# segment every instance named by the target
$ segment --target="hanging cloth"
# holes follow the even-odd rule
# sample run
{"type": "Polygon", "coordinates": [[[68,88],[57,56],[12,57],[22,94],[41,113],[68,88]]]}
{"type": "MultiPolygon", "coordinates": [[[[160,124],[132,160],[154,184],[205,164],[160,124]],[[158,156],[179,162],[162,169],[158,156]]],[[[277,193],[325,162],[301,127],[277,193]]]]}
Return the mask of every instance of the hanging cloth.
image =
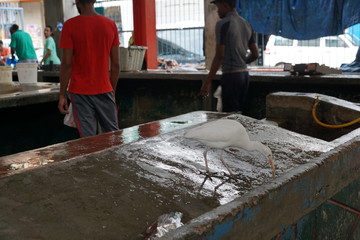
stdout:
{"type": "Polygon", "coordinates": [[[345,29],[355,24],[360,23],[360,0],[237,0],[237,10],[241,16],[245,18],[253,27],[256,32],[268,35],[278,35],[286,38],[304,40],[313,39],[326,36],[343,34],[345,29]]]}

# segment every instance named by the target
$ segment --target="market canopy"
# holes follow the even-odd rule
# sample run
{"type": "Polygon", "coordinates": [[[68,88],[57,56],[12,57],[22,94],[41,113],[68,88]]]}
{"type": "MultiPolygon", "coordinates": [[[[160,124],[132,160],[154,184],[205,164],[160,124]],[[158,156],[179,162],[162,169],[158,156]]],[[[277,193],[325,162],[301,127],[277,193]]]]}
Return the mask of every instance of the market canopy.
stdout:
{"type": "Polygon", "coordinates": [[[268,35],[279,35],[287,38],[304,40],[317,38],[325,36],[336,35],[342,34],[345,29],[360,22],[360,0],[237,0],[237,9],[240,14],[251,23],[256,32],[268,35]]]}

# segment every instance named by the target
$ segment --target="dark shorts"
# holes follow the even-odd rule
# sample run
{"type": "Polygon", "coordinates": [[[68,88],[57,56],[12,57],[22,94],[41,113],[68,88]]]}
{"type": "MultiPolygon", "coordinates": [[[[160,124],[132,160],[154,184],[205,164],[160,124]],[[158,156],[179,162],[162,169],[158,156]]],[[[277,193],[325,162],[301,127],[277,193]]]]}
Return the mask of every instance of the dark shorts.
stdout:
{"type": "Polygon", "coordinates": [[[86,137],[93,136],[101,132],[103,133],[118,130],[118,115],[114,93],[110,92],[102,94],[94,95],[83,95],[70,93],[70,98],[73,105],[73,113],[77,128],[81,137],[86,137]],[[102,129],[98,129],[99,126],[102,129]]]}
{"type": "Polygon", "coordinates": [[[222,99],[223,107],[222,112],[241,112],[244,110],[245,104],[246,99],[249,86],[249,72],[236,72],[234,73],[226,73],[222,75],[220,82],[222,89],[222,99]]]}

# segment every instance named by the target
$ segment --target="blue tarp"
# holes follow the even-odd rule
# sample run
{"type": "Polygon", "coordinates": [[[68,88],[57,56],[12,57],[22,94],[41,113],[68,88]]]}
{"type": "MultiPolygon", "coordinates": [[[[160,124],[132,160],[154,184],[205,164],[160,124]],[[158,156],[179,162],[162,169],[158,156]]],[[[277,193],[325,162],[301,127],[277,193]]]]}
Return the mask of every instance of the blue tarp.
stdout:
{"type": "Polygon", "coordinates": [[[342,34],[345,29],[355,24],[360,23],[360,0],[237,0],[237,9],[241,16],[242,16],[250,22],[256,32],[268,35],[279,35],[287,38],[304,40],[317,38],[325,36],[336,35],[342,34]]]}
{"type": "Polygon", "coordinates": [[[360,46],[359,49],[358,49],[355,61],[351,62],[353,63],[347,64],[342,64],[340,68],[343,72],[360,72],[360,46]]]}
{"type": "Polygon", "coordinates": [[[347,29],[347,33],[351,36],[354,42],[357,46],[360,46],[360,24],[357,24],[347,29]]]}

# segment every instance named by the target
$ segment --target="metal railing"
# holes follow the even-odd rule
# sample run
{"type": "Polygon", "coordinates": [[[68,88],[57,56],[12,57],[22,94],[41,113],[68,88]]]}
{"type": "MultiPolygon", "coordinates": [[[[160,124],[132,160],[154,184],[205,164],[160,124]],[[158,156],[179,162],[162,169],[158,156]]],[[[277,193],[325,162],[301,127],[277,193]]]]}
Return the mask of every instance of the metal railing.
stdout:
{"type": "Polygon", "coordinates": [[[156,0],[156,19],[158,43],[158,56],[165,59],[175,60],[179,63],[197,63],[205,61],[204,50],[204,29],[205,25],[204,14],[204,0],[156,0]]]}
{"type": "MultiPolygon", "coordinates": [[[[205,24],[204,17],[204,0],[156,0],[156,23],[158,42],[158,56],[161,58],[174,60],[180,63],[195,63],[204,61],[205,58],[203,49],[204,43],[204,28],[205,24]]],[[[115,21],[118,27],[120,36],[121,46],[128,47],[128,43],[133,31],[133,19],[132,0],[98,0],[95,6],[97,11],[115,21]]]]}
{"type": "Polygon", "coordinates": [[[194,28],[172,29],[165,29],[157,30],[158,44],[158,57],[171,60],[175,60],[179,63],[199,63],[205,61],[204,50],[204,27],[195,27],[194,28]]]}

